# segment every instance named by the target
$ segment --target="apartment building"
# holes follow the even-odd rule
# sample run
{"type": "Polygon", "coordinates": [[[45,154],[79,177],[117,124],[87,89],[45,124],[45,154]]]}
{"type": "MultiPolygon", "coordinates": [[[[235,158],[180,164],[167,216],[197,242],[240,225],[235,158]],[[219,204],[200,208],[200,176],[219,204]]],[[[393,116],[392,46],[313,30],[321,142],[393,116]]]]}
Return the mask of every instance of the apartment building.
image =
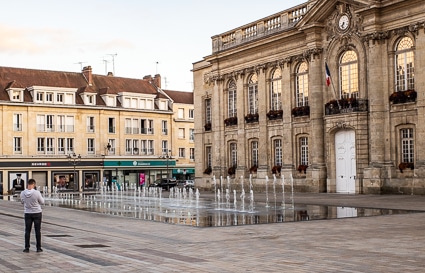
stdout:
{"type": "MultiPolygon", "coordinates": [[[[75,191],[93,190],[102,185],[111,185],[115,181],[123,187],[132,188],[142,185],[146,185],[158,178],[173,176],[178,169],[194,171],[188,154],[178,158],[179,148],[185,144],[180,142],[178,147],[173,145],[177,136],[172,129],[175,122],[173,100],[161,86],[161,75],[146,76],[142,79],[119,78],[110,73],[106,75],[97,75],[92,73],[92,67],[86,66],[80,73],[6,67],[0,67],[0,119],[2,123],[0,138],[0,177],[4,194],[13,187],[13,180],[19,176],[24,181],[35,177],[39,187],[51,190],[55,186],[64,190],[75,191]]],[[[184,115],[189,115],[189,109],[193,108],[193,96],[188,92],[185,102],[184,115]]],[[[173,95],[180,92],[172,91],[173,95]]],[[[180,97],[175,95],[176,100],[180,97]]]]}

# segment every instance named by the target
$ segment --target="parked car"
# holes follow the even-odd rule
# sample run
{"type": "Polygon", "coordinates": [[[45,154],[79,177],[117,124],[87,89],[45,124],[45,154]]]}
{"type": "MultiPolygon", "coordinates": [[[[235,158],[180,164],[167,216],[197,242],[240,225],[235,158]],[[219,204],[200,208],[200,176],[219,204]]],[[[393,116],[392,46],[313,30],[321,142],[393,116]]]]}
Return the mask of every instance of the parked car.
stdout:
{"type": "Polygon", "coordinates": [[[177,185],[177,180],[173,178],[163,178],[155,180],[151,185],[150,183],[149,187],[160,187],[164,190],[168,190],[173,187],[176,187],[177,185]]]}
{"type": "Polygon", "coordinates": [[[192,188],[192,190],[195,186],[195,184],[194,180],[185,180],[184,185],[185,188],[192,188]]]}

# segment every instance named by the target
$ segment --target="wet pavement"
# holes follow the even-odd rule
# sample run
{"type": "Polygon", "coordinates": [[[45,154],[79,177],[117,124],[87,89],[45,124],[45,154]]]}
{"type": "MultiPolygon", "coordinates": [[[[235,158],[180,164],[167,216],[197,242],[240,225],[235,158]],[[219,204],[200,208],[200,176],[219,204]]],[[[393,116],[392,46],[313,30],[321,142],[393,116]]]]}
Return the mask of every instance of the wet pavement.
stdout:
{"type": "MultiPolygon", "coordinates": [[[[409,214],[387,214],[381,216],[268,224],[202,228],[189,226],[170,224],[58,207],[43,207],[42,242],[44,253],[35,253],[35,238],[32,232],[30,253],[23,253],[24,238],[23,211],[21,203],[0,200],[0,272],[182,272],[424,272],[425,264],[425,214],[421,212],[409,214]]],[[[342,207],[375,208],[401,210],[425,210],[425,197],[408,195],[349,195],[327,194],[305,194],[295,193],[294,198],[295,204],[315,205],[329,205],[342,207]]],[[[264,202],[266,198],[264,194],[255,194],[255,202],[264,202]]],[[[214,198],[213,194],[201,193],[202,197],[214,198]]]]}

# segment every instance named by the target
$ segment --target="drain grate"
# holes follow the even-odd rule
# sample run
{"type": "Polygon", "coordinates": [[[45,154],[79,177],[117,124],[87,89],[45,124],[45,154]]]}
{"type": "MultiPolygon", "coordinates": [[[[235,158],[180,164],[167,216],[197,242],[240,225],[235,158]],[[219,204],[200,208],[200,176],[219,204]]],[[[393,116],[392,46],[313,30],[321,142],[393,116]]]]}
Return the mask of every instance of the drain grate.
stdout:
{"type": "Polygon", "coordinates": [[[70,235],[66,235],[61,234],[57,235],[44,235],[47,237],[59,238],[64,237],[73,237],[70,235]]]}
{"type": "Polygon", "coordinates": [[[101,244],[90,244],[86,245],[74,245],[81,248],[98,248],[109,247],[109,246],[101,244]]]}

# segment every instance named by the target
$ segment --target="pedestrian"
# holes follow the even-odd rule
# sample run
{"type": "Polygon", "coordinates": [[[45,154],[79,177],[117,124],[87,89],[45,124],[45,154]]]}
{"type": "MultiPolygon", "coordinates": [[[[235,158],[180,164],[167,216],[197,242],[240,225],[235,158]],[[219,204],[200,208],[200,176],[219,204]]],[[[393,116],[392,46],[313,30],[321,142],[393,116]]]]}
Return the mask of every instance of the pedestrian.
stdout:
{"type": "Polygon", "coordinates": [[[35,232],[36,238],[36,246],[37,252],[42,252],[41,243],[41,231],[42,213],[42,209],[41,207],[44,203],[44,199],[41,194],[36,188],[36,181],[33,179],[29,179],[27,185],[27,189],[26,189],[20,193],[21,202],[24,206],[25,228],[25,249],[22,251],[27,253],[29,252],[30,244],[30,236],[33,223],[34,223],[35,232]]]}

